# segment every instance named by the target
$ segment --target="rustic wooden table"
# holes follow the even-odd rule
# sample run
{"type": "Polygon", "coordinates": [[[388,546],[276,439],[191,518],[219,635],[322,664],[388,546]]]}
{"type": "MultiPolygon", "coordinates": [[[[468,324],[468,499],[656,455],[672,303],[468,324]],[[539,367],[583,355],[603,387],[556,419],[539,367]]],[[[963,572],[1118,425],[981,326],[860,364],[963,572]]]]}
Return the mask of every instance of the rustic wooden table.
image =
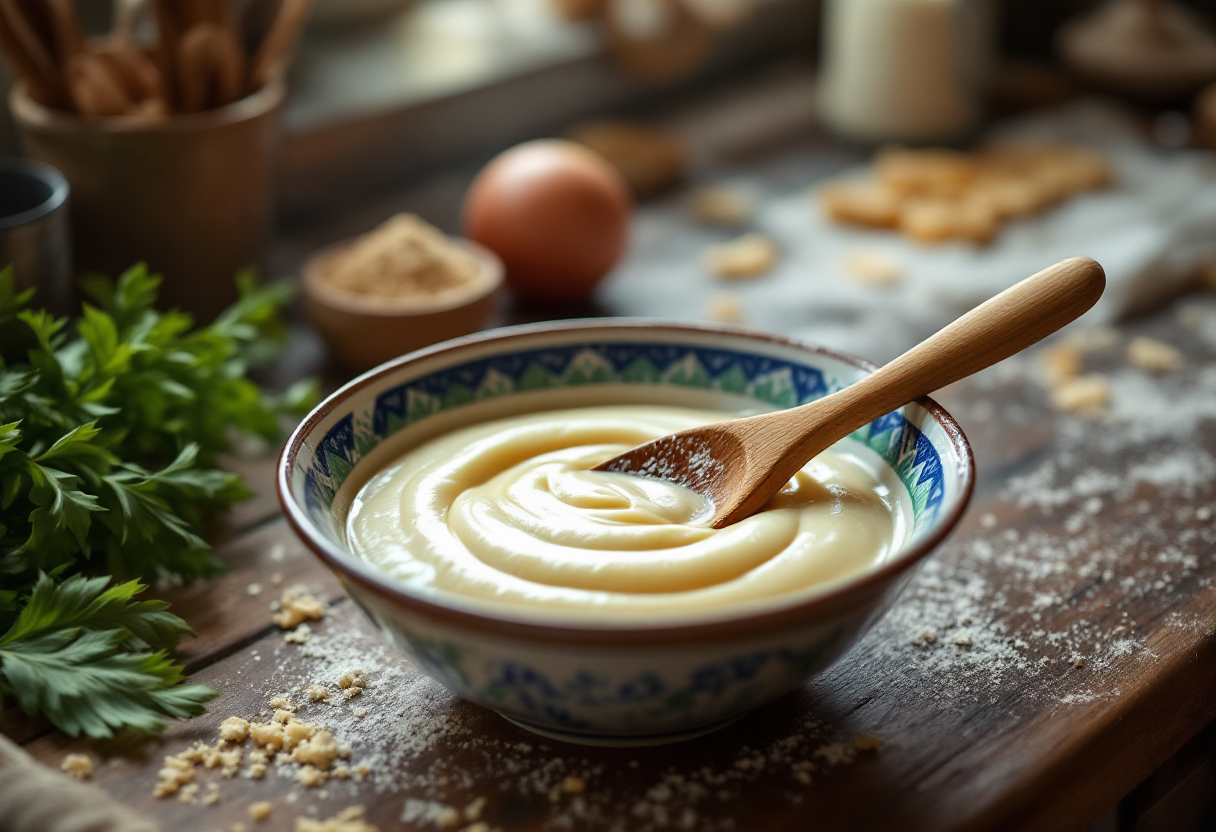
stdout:
{"type": "Polygon", "coordinates": [[[183,649],[192,678],[223,689],[207,716],[173,725],[161,739],[73,740],[31,721],[9,721],[6,728],[37,758],[56,768],[67,751],[87,751],[97,762],[93,782],[174,830],[291,829],[296,817],[325,817],[358,803],[381,830],[438,828],[457,809],[459,829],[698,830],[865,830],[1085,829],[1216,716],[1216,297],[1195,295],[1118,328],[1087,357],[1087,370],[1107,374],[1113,390],[1109,412],[1097,419],[1054,413],[1032,353],[940,393],[971,438],[981,475],[971,510],[951,539],[928,561],[892,611],[838,664],[797,691],[709,737],[670,747],[624,750],[584,748],[543,741],[444,691],[388,647],[324,568],[290,534],[269,491],[269,463],[247,466],[261,496],[240,509],[219,552],[233,569],[217,579],[161,593],[199,633],[183,649]],[[213,744],[225,716],[267,719],[276,693],[296,700],[301,718],[329,725],[367,774],[308,788],[296,782],[296,765],[273,767],[263,780],[203,770],[195,803],[152,796],[161,759],[201,740],[213,744]],[[304,583],[332,604],[306,644],[288,643],[271,621],[269,605],[283,586],[304,583]],[[1143,333],[1171,343],[1185,355],[1183,368],[1155,376],[1127,366],[1127,340],[1143,333]],[[313,704],[303,690],[353,667],[363,668],[370,684],[360,696],[313,704]],[[246,808],[263,799],[275,804],[267,820],[252,824],[246,808]],[[853,740],[869,732],[883,741],[877,751],[857,751],[853,740]],[[209,782],[219,799],[203,805],[209,782]]]}

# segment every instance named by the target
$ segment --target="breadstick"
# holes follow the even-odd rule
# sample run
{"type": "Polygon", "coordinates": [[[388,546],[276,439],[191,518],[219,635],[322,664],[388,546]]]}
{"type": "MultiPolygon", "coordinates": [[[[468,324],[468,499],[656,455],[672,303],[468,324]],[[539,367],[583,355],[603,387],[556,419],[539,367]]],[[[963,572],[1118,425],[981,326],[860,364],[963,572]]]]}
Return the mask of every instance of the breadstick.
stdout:
{"type": "Polygon", "coordinates": [[[25,81],[32,97],[49,106],[65,106],[69,101],[65,82],[44,43],[40,40],[33,27],[16,0],[0,0],[0,46],[10,58],[25,81]]]}
{"type": "Polygon", "coordinates": [[[124,115],[133,109],[132,99],[104,60],[92,54],[82,54],[68,62],[67,75],[73,99],[79,112],[86,115],[103,116],[124,115]]]}
{"type": "Polygon", "coordinates": [[[260,89],[275,75],[281,71],[289,53],[305,22],[309,5],[308,0],[283,0],[279,13],[252,60],[250,72],[250,90],[260,89]]]}

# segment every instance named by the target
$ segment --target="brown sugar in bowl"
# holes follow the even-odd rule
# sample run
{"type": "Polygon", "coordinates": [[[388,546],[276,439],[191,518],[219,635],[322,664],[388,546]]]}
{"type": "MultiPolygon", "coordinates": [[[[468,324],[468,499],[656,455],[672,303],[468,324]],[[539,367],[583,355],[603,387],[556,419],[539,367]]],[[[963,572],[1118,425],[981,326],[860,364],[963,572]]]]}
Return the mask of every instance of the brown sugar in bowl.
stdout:
{"type": "Polygon", "coordinates": [[[354,241],[340,242],[323,249],[307,260],[302,271],[302,291],[305,313],[327,344],[334,358],[346,368],[362,372],[396,357],[439,342],[478,331],[489,325],[496,316],[503,285],[504,270],[502,262],[493,252],[471,241],[460,238],[450,238],[450,242],[472,257],[480,265],[476,277],[456,292],[437,298],[394,298],[356,294],[333,287],[321,277],[328,261],[345,253],[354,241]]]}

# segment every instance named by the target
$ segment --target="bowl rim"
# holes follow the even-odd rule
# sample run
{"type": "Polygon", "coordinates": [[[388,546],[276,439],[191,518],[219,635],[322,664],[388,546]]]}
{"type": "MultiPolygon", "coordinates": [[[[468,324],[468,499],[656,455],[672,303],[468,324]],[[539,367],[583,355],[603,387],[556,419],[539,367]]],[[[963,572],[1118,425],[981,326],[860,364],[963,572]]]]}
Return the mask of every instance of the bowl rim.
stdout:
{"type": "Polygon", "coordinates": [[[503,287],[505,280],[505,267],[500,257],[488,248],[470,239],[454,235],[445,235],[448,241],[458,247],[475,260],[478,266],[478,276],[469,290],[430,300],[420,301],[397,298],[358,295],[329,287],[320,278],[320,268],[326,261],[352,246],[362,235],[337,240],[312,253],[300,269],[302,290],[310,301],[344,313],[379,319],[403,319],[416,318],[463,309],[477,304],[496,294],[503,287]]]}
{"type": "Polygon", "coordinates": [[[659,330],[740,338],[792,348],[839,361],[871,374],[878,366],[851,354],[751,328],[725,324],[638,318],[608,318],[556,321],[505,327],[453,339],[397,357],[352,379],[325,398],[291,433],[277,461],[275,480],[277,496],[290,527],[303,544],[334,572],[349,593],[351,581],[383,600],[449,626],[480,631],[499,637],[561,645],[633,647],[711,642],[764,632],[778,631],[832,617],[882,594],[888,584],[917,565],[952,532],[967,509],[974,490],[976,471],[972,448],[957,421],[938,403],[927,396],[914,401],[939,423],[959,456],[961,481],[958,498],[926,538],[879,567],[844,579],[823,593],[792,603],[694,621],[625,623],[572,621],[560,623],[525,620],[454,607],[414,593],[379,570],[342,551],[317,530],[303,508],[290,495],[290,476],[305,437],[349,395],[412,362],[469,347],[554,333],[659,330]]]}

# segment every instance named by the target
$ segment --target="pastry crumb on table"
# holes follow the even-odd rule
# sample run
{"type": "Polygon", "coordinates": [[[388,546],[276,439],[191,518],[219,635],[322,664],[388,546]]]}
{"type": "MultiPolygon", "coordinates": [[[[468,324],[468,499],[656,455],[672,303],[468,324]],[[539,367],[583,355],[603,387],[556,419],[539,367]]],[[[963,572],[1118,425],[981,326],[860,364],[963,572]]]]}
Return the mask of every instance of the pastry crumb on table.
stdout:
{"type": "Polygon", "coordinates": [[[742,323],[746,318],[746,312],[743,302],[737,295],[727,292],[719,292],[711,296],[707,304],[706,313],[710,320],[722,323],[742,323]]]}
{"type": "Polygon", "coordinates": [[[69,753],[63,758],[60,769],[67,774],[79,780],[85,780],[91,777],[93,773],[93,766],[92,761],[88,755],[76,753],[69,753]]]}
{"type": "Polygon", "coordinates": [[[751,200],[744,193],[728,186],[718,185],[698,188],[691,193],[687,200],[687,211],[694,221],[707,226],[726,228],[736,228],[745,225],[750,221],[754,208],[751,200]]]}
{"type": "Polygon", "coordinates": [[[711,274],[726,280],[745,280],[757,278],[770,272],[778,263],[779,255],[776,245],[769,237],[755,233],[748,233],[730,242],[712,245],[705,250],[705,264],[711,274]]]}
{"type": "Polygon", "coordinates": [[[904,269],[896,259],[879,251],[864,249],[857,249],[848,253],[844,261],[844,268],[847,275],[851,280],[865,285],[887,287],[898,285],[903,279],[904,269]]]}

